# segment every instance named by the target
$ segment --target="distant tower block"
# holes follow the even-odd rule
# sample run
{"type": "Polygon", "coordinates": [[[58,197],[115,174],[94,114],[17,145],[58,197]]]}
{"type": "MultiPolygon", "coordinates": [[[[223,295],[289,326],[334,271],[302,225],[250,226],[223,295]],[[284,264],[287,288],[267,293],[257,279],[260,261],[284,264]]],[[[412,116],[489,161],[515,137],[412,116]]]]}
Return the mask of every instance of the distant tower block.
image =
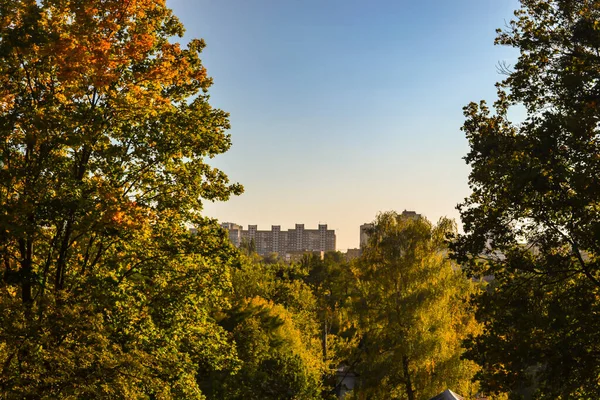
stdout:
{"type": "Polygon", "coordinates": [[[360,226],[360,249],[364,249],[368,243],[369,237],[369,232],[374,228],[374,224],[372,223],[365,223],[360,226]]]}
{"type": "Polygon", "coordinates": [[[233,223],[222,223],[221,226],[229,231],[229,236],[232,243],[239,247],[241,243],[254,241],[256,252],[262,256],[275,253],[281,256],[294,252],[324,252],[336,250],[336,238],[335,231],[328,229],[327,224],[319,224],[317,229],[305,229],[304,224],[296,224],[294,229],[282,230],[280,225],[272,225],[270,231],[258,230],[257,225],[249,225],[247,230],[243,230],[241,226],[233,223]]]}
{"type": "Polygon", "coordinates": [[[234,223],[226,222],[221,224],[221,227],[227,229],[229,236],[230,241],[237,247],[240,247],[242,240],[242,231],[243,227],[234,223]]]}
{"type": "Polygon", "coordinates": [[[421,214],[418,214],[414,211],[410,211],[404,210],[401,215],[401,216],[405,218],[410,219],[416,220],[421,218],[421,214]]]}

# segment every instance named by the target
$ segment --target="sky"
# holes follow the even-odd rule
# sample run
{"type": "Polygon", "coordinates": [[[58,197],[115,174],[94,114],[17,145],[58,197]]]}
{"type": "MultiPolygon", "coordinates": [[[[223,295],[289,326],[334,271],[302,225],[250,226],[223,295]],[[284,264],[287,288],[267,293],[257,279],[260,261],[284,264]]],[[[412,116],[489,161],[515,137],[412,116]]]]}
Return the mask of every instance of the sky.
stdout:
{"type": "Polygon", "coordinates": [[[336,231],[338,251],[359,246],[359,225],[374,220],[378,212],[413,210],[435,222],[443,215],[460,221],[456,205],[469,195],[468,179],[469,169],[463,159],[469,146],[460,128],[465,120],[461,109],[471,101],[495,101],[495,83],[504,77],[497,72],[499,62],[515,63],[517,50],[493,45],[496,29],[505,26],[518,6],[518,0],[179,0],[166,0],[187,29],[183,41],[202,37],[208,44],[201,57],[214,82],[209,103],[230,113],[232,149],[208,162],[244,186],[246,192],[225,202],[205,202],[204,215],[240,225],[257,224],[259,229],[269,230],[272,224],[285,229],[293,228],[295,223],[304,223],[307,230],[323,222],[336,231]]]}

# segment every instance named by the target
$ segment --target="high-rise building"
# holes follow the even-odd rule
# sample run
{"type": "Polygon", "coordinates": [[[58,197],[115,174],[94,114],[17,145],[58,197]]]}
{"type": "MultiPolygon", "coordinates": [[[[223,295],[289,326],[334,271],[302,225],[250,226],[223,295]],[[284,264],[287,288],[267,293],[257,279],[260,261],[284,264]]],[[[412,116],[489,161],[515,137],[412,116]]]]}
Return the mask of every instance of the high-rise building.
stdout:
{"type": "Polygon", "coordinates": [[[305,229],[303,224],[295,224],[295,229],[281,230],[281,225],[272,225],[270,230],[258,230],[257,225],[249,225],[246,231],[239,225],[231,223],[222,223],[221,226],[229,231],[229,236],[232,242],[239,248],[244,241],[249,244],[253,243],[257,253],[261,255],[267,255],[273,253],[283,256],[289,253],[298,252],[335,251],[336,247],[336,238],[335,231],[328,229],[326,224],[319,224],[317,229],[305,229]]]}
{"type": "Polygon", "coordinates": [[[404,210],[401,215],[404,218],[415,220],[421,218],[421,214],[418,214],[414,211],[410,211],[404,210]]]}
{"type": "Polygon", "coordinates": [[[360,226],[360,249],[363,249],[368,243],[369,236],[370,230],[374,228],[374,224],[372,223],[365,223],[360,226]]]}
{"type": "Polygon", "coordinates": [[[233,223],[227,222],[221,224],[221,228],[222,227],[228,230],[229,238],[232,243],[237,247],[241,246],[242,240],[242,234],[241,234],[243,227],[239,225],[233,223]]]}
{"type": "Polygon", "coordinates": [[[347,249],[345,256],[346,261],[354,260],[355,259],[360,257],[362,253],[361,249],[359,248],[355,248],[351,249],[347,249]]]}

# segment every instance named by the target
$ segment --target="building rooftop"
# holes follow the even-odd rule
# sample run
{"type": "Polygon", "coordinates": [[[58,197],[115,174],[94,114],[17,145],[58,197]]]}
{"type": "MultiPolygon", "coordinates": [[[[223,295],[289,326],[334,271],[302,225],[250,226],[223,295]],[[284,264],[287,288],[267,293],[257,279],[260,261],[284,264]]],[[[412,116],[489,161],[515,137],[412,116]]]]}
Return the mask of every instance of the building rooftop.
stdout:
{"type": "Polygon", "coordinates": [[[430,400],[465,400],[463,397],[455,393],[449,389],[448,389],[443,392],[431,398],[430,400]]]}

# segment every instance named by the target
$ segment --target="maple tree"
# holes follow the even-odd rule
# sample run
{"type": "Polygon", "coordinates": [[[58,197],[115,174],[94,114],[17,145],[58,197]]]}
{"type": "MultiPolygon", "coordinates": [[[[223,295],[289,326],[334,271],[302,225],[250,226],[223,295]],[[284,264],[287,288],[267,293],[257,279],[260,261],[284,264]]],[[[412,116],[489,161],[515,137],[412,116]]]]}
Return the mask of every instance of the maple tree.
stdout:
{"type": "Polygon", "coordinates": [[[225,305],[230,288],[229,267],[235,252],[217,223],[201,216],[202,200],[223,200],[243,190],[239,184],[230,184],[225,174],[206,163],[205,159],[230,148],[228,114],[209,105],[207,90],[212,83],[199,57],[205,42],[193,39],[184,47],[172,39],[183,36],[183,26],[161,0],[21,0],[0,2],[0,255],[3,271],[0,289],[0,392],[3,398],[88,398],[92,397],[157,398],[203,398],[196,376],[198,367],[220,369],[236,363],[235,350],[226,331],[214,322],[209,311],[225,305]]]}

